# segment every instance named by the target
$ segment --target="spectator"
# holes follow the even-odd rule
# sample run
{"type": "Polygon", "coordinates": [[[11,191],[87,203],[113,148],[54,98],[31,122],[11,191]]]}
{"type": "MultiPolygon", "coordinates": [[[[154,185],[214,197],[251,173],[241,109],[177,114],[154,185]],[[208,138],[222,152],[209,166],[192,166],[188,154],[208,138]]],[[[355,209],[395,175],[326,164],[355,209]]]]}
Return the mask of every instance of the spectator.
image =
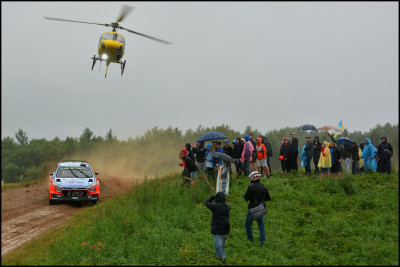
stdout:
{"type": "Polygon", "coordinates": [[[365,146],[365,144],[366,143],[362,142],[359,147],[361,152],[360,155],[360,168],[361,174],[364,170],[364,159],[362,158],[361,157],[363,150],[365,146]]]}
{"type": "Polygon", "coordinates": [[[264,174],[264,178],[266,178],[266,176],[270,177],[269,171],[266,160],[267,155],[267,151],[264,144],[262,143],[262,139],[260,136],[257,140],[256,153],[257,151],[256,157],[257,157],[256,161],[258,170],[259,173],[263,173],[264,174]]]}
{"type": "Polygon", "coordinates": [[[288,145],[289,139],[285,137],[281,140],[281,145],[280,149],[279,160],[281,161],[281,165],[282,171],[284,174],[286,170],[287,172],[288,164],[289,166],[288,161],[287,155],[288,145]]]}
{"type": "Polygon", "coordinates": [[[333,177],[334,178],[338,177],[339,179],[341,176],[341,172],[340,167],[342,159],[341,151],[340,150],[336,145],[336,143],[333,143],[332,140],[329,144],[329,147],[331,156],[332,166],[330,171],[333,177]]]}
{"type": "Polygon", "coordinates": [[[190,143],[186,143],[185,147],[187,151],[187,154],[186,155],[190,157],[193,161],[194,163],[195,161],[195,157],[194,153],[192,149],[192,145],[190,143]]]}
{"type": "Polygon", "coordinates": [[[291,133],[291,143],[292,151],[293,155],[290,160],[291,161],[290,165],[291,165],[290,169],[294,169],[294,170],[298,171],[297,157],[299,152],[299,149],[298,140],[295,136],[295,133],[291,133]]]}
{"type": "Polygon", "coordinates": [[[306,158],[305,173],[306,174],[311,174],[311,161],[313,153],[313,146],[311,142],[311,137],[307,136],[306,139],[306,143],[304,149],[306,158]]]}
{"type": "Polygon", "coordinates": [[[179,154],[180,159],[182,159],[185,164],[187,170],[190,175],[190,178],[186,176],[184,176],[184,180],[190,180],[192,185],[195,185],[196,179],[197,178],[198,168],[195,163],[189,156],[185,156],[185,154],[182,150],[179,154]]]}
{"type": "Polygon", "coordinates": [[[265,136],[261,136],[263,140],[263,144],[264,144],[267,150],[267,157],[266,159],[270,175],[270,176],[272,175],[272,171],[270,163],[270,159],[272,156],[273,155],[272,148],[271,144],[268,142],[266,137],[265,136]]]}
{"type": "Polygon", "coordinates": [[[246,142],[241,156],[241,160],[243,168],[245,175],[249,175],[250,173],[250,161],[252,160],[252,156],[254,149],[254,148],[251,142],[250,143],[250,139],[249,135],[245,135],[245,138],[246,142]]]}
{"type": "Polygon", "coordinates": [[[193,151],[195,155],[196,161],[196,163],[199,169],[200,170],[204,171],[205,169],[205,154],[207,150],[206,149],[204,146],[204,141],[199,141],[201,142],[198,142],[197,146],[195,146],[193,147],[193,151]]]}
{"type": "Polygon", "coordinates": [[[330,171],[332,164],[331,157],[331,153],[329,147],[330,144],[327,142],[325,140],[321,146],[321,152],[319,160],[318,167],[321,168],[321,180],[324,176],[326,177],[330,177],[330,171]]]}
{"type": "Polygon", "coordinates": [[[380,137],[382,142],[378,145],[377,160],[378,167],[377,171],[381,173],[385,173],[390,174],[391,172],[391,164],[390,160],[392,159],[393,151],[391,144],[387,142],[387,140],[386,136],[380,137]]]}
{"type": "MultiPolygon", "coordinates": [[[[265,201],[270,201],[271,199],[268,189],[260,182],[261,176],[259,172],[255,171],[249,175],[251,184],[247,189],[246,194],[245,192],[244,198],[246,201],[250,200],[248,207],[248,211],[245,222],[245,226],[247,237],[254,244],[252,229],[253,218],[251,214],[250,209],[258,206],[263,203],[264,209],[266,206],[265,201]]],[[[257,220],[261,245],[263,246],[265,239],[265,235],[264,216],[257,220]]]]}
{"type": "Polygon", "coordinates": [[[256,141],[253,140],[253,134],[250,133],[249,135],[251,144],[252,144],[254,149],[252,155],[250,162],[250,167],[251,171],[255,171],[257,170],[256,165],[257,152],[255,148],[256,148],[256,141]]]}
{"type": "Polygon", "coordinates": [[[205,148],[209,150],[206,153],[205,167],[205,171],[207,176],[209,179],[209,180],[214,181],[215,179],[215,163],[213,159],[213,156],[209,153],[213,151],[214,151],[214,147],[210,144],[207,144],[205,148]]]}
{"type": "MultiPolygon", "coordinates": [[[[214,144],[215,150],[215,152],[224,153],[223,149],[221,147],[221,143],[220,141],[216,141],[214,144]]],[[[214,157],[213,159],[215,163],[217,161],[220,167],[221,165],[222,167],[222,163],[221,159],[217,158],[214,157]]]]}
{"type": "Polygon", "coordinates": [[[313,149],[313,156],[315,169],[314,174],[318,174],[319,173],[319,169],[318,165],[321,152],[321,144],[319,140],[319,136],[315,136],[314,138],[313,149]]]}
{"type": "Polygon", "coordinates": [[[352,145],[351,153],[352,165],[352,173],[353,175],[357,174],[361,175],[361,171],[359,167],[360,157],[360,150],[357,145],[356,142],[353,142],[352,145]]]}
{"type": "Polygon", "coordinates": [[[211,210],[212,214],[211,233],[213,235],[215,251],[217,255],[219,260],[224,264],[226,264],[225,255],[225,250],[224,250],[228,236],[230,231],[230,227],[229,214],[231,208],[229,204],[225,203],[225,193],[219,192],[214,196],[212,196],[207,199],[205,203],[206,207],[211,210]]]}
{"type": "Polygon", "coordinates": [[[361,158],[365,159],[364,160],[364,169],[368,172],[366,173],[371,173],[372,171],[376,171],[376,155],[378,151],[373,145],[370,140],[370,138],[365,138],[364,141],[365,146],[362,153],[361,158]]]}
{"type": "Polygon", "coordinates": [[[344,166],[345,164],[346,172],[347,174],[351,173],[352,157],[352,146],[350,145],[348,140],[345,140],[345,142],[343,152],[344,166]]]}
{"type": "Polygon", "coordinates": [[[237,139],[233,141],[234,143],[233,153],[234,157],[233,156],[236,169],[236,171],[237,175],[241,175],[242,171],[242,166],[240,160],[243,148],[242,144],[241,143],[240,138],[235,138],[237,139]]]}
{"type": "MultiPolygon", "coordinates": [[[[231,146],[229,145],[229,141],[228,139],[224,141],[223,153],[224,153],[232,157],[232,159],[234,155],[233,154],[233,150],[231,146]]],[[[227,167],[229,168],[229,173],[232,174],[232,172],[231,163],[227,163],[227,167]]]]}

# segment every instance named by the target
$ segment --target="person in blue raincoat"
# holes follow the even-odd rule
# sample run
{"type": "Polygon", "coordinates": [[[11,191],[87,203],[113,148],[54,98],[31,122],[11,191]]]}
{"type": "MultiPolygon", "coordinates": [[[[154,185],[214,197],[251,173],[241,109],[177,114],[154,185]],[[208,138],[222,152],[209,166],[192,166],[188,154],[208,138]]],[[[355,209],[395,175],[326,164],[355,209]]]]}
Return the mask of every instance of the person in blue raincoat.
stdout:
{"type": "Polygon", "coordinates": [[[364,140],[365,146],[361,155],[361,159],[362,157],[364,160],[364,169],[368,171],[369,172],[376,171],[377,165],[376,159],[376,155],[378,151],[373,145],[370,140],[370,138],[365,138],[364,140]]]}

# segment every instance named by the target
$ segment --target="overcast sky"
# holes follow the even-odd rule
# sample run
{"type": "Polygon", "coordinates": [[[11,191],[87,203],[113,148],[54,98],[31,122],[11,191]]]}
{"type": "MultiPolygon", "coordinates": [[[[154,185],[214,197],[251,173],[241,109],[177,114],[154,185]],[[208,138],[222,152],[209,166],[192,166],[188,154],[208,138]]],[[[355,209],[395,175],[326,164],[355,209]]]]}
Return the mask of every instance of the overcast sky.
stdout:
{"type": "Polygon", "coordinates": [[[87,126],[97,135],[104,137],[110,128],[120,141],[141,135],[154,126],[161,128],[176,127],[184,131],[202,126],[230,125],[234,130],[243,131],[248,125],[262,132],[309,123],[318,127],[328,123],[337,124],[340,119],[349,131],[367,131],[377,124],[398,123],[399,99],[399,3],[394,2],[1,2],[1,9],[1,135],[13,137],[20,127],[29,138],[64,139],[68,136],[79,137],[87,126]],[[126,48],[123,60],[128,61],[122,78],[119,65],[111,63],[106,80],[104,62],[99,72],[99,63],[91,72],[92,56],[96,54],[100,35],[110,29],[103,26],[46,20],[42,16],[99,23],[110,23],[116,20],[123,4],[134,6],[134,10],[120,25],[129,29],[169,41],[174,44],[167,45],[121,30],[126,39],[126,48]]]}

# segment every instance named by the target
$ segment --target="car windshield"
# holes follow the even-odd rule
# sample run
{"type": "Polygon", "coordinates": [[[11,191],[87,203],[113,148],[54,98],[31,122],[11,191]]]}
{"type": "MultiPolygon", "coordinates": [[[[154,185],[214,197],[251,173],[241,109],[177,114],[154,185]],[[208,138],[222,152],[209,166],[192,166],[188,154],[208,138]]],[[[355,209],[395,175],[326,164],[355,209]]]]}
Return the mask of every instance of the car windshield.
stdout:
{"type": "Polygon", "coordinates": [[[91,170],[89,167],[75,166],[71,167],[69,166],[67,167],[60,167],[57,172],[56,177],[59,178],[73,178],[71,177],[80,178],[89,178],[93,177],[93,175],[91,170]]]}
{"type": "Polygon", "coordinates": [[[113,40],[123,43],[121,44],[125,44],[125,41],[123,36],[119,34],[112,33],[108,32],[110,33],[104,33],[101,39],[102,40],[113,40]]]}

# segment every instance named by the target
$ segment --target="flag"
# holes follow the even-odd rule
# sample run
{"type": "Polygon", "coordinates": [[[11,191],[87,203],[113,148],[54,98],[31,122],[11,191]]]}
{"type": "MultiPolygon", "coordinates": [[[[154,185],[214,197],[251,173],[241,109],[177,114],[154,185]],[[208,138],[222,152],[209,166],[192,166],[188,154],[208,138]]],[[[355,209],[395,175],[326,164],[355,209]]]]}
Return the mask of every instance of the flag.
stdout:
{"type": "MultiPolygon", "coordinates": [[[[342,128],[343,129],[344,129],[343,125],[341,119],[338,125],[338,127],[342,128]]],[[[335,137],[340,133],[337,131],[335,131],[334,136],[335,137]]]]}

